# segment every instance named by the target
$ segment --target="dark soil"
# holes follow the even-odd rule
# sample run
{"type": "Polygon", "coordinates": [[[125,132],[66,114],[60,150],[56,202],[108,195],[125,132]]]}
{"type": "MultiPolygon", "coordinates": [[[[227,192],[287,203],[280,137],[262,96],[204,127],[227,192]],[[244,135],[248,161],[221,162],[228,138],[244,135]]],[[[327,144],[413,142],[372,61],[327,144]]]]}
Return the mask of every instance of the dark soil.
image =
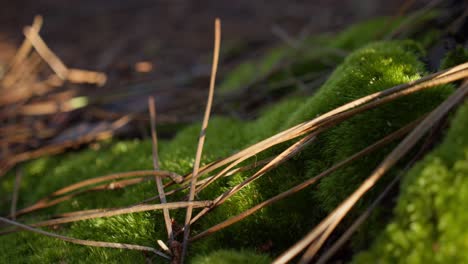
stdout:
{"type": "Polygon", "coordinates": [[[103,94],[110,94],[117,89],[126,91],[137,90],[142,86],[150,91],[125,98],[112,104],[111,109],[123,112],[145,111],[147,94],[155,94],[159,115],[174,116],[174,120],[186,118],[192,119],[200,117],[207,93],[208,79],[213,41],[213,22],[215,17],[222,18],[222,47],[224,54],[221,59],[220,78],[233,65],[249,56],[254,56],[264,48],[283,41],[271,31],[275,25],[294,38],[302,29],[311,34],[327,31],[334,31],[360,20],[381,15],[394,15],[404,1],[342,0],[320,1],[296,1],[284,0],[262,1],[189,1],[185,0],[165,1],[133,0],[80,1],[50,0],[17,0],[3,2],[0,11],[0,63],[11,57],[22,40],[22,27],[30,24],[34,15],[41,14],[45,18],[41,34],[50,47],[70,67],[104,71],[108,74],[109,80],[107,86],[100,88],[103,94]],[[145,73],[137,73],[136,64],[143,61],[152,64],[152,71],[145,73]]]}

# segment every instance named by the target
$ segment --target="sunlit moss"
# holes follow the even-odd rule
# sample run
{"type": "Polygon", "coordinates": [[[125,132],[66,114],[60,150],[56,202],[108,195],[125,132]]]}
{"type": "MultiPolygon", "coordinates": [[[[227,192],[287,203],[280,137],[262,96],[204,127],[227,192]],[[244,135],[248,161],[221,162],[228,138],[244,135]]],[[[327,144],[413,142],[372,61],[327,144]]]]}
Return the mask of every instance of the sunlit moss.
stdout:
{"type": "Polygon", "coordinates": [[[383,233],[371,249],[355,257],[354,262],[359,263],[368,263],[377,260],[381,263],[464,263],[468,261],[468,232],[466,226],[468,222],[468,215],[464,206],[468,201],[468,129],[466,125],[468,121],[468,106],[466,102],[460,109],[453,120],[444,140],[435,150],[410,170],[402,182],[400,193],[392,222],[388,225],[383,233]]]}

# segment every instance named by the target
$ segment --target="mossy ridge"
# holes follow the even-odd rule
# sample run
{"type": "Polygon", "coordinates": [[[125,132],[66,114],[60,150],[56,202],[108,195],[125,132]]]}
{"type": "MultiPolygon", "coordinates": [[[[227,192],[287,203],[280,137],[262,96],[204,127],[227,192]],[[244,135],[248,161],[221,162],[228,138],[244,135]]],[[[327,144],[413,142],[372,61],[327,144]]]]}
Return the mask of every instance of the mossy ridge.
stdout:
{"type": "MultiPolygon", "coordinates": [[[[299,183],[305,179],[314,176],[329,166],[362,149],[377,140],[420,116],[442,101],[453,90],[446,86],[423,92],[398,100],[380,108],[357,116],[320,136],[317,142],[293,161],[262,177],[218,209],[212,212],[196,226],[195,232],[214,225],[227,216],[237,214],[248,208],[248,204],[255,204],[257,199],[266,199],[299,183]]],[[[391,149],[387,148],[331,175],[326,182],[321,184],[310,192],[304,192],[260,211],[241,222],[194,244],[193,248],[197,251],[206,252],[220,247],[227,238],[230,246],[241,248],[248,246],[260,247],[264,244],[272,242],[271,252],[278,252],[297,239],[358,186],[359,184],[391,149]],[[311,204],[316,206],[313,214],[303,214],[310,210],[311,204]]],[[[276,116],[277,120],[286,120],[285,124],[278,125],[283,129],[314,117],[342,104],[370,93],[419,78],[424,74],[424,65],[417,59],[424,53],[416,43],[409,41],[390,42],[371,44],[352,54],[334,73],[327,83],[312,97],[305,101],[293,112],[282,111],[294,108],[290,105],[284,104],[284,109],[277,109],[279,115],[283,113],[282,117],[276,116]]],[[[247,126],[249,131],[256,131],[254,122],[247,126]]],[[[277,153],[278,147],[266,152],[272,154],[277,153]]],[[[371,235],[362,233],[362,242],[371,235]]],[[[273,128],[279,123],[273,121],[273,128]]]]}
{"type": "MultiPolygon", "coordinates": [[[[292,114],[283,128],[285,128],[310,119],[348,102],[374,92],[419,78],[425,73],[424,66],[417,58],[424,53],[418,45],[410,41],[397,41],[395,42],[377,43],[369,45],[351,54],[342,65],[337,68],[330,78],[313,97],[309,98],[300,108],[292,114]]],[[[445,86],[412,95],[359,115],[341,124],[320,136],[315,143],[295,159],[296,166],[306,169],[296,175],[296,181],[315,176],[323,170],[353,154],[429,111],[449,95],[453,88],[445,86]]],[[[360,160],[347,167],[336,172],[324,179],[308,193],[309,198],[300,197],[315,205],[316,214],[315,218],[322,218],[326,212],[330,212],[355,189],[362,181],[378,164],[390,150],[390,146],[360,160]]],[[[355,248],[359,248],[370,242],[372,234],[379,226],[379,217],[373,222],[376,226],[358,236],[362,236],[354,242],[355,248]]],[[[269,187],[270,183],[260,181],[259,185],[263,184],[259,189],[263,191],[266,198],[281,190],[269,187]]],[[[285,174],[289,177],[277,177],[279,183],[275,185],[286,189],[292,182],[293,175],[285,174]]],[[[280,207],[270,207],[274,214],[269,218],[278,221],[273,215],[281,219],[280,207]]],[[[364,201],[360,203],[354,214],[368,203],[364,201]]],[[[287,209],[289,205],[285,203],[283,209],[287,209]]],[[[292,202],[288,204],[304,204],[292,202]]]]}
{"type": "Polygon", "coordinates": [[[464,103],[451,122],[451,126],[442,142],[434,151],[413,167],[403,179],[394,217],[371,249],[358,255],[354,259],[354,263],[365,263],[374,262],[378,259],[380,263],[464,263],[468,261],[468,230],[465,225],[468,221],[468,215],[463,205],[468,204],[468,136],[468,103],[464,103]]]}
{"type": "MultiPolygon", "coordinates": [[[[369,45],[350,55],[346,60],[334,73],[326,84],[298,110],[290,120],[294,120],[288,126],[307,120],[356,98],[393,86],[420,78],[425,73],[424,66],[414,54],[418,47],[414,42],[401,41],[397,44],[379,43],[369,45]]],[[[326,133],[319,140],[320,151],[313,151],[320,154],[310,158],[308,164],[310,176],[320,172],[313,168],[327,167],[364,148],[385,135],[394,131],[432,109],[444,99],[453,89],[445,86],[417,93],[400,99],[352,118],[326,133]],[[329,164],[321,165],[325,161],[329,164]]],[[[356,175],[365,175],[377,165],[387,151],[383,151],[365,158],[321,181],[318,190],[315,194],[327,211],[331,210],[353,190],[361,182],[362,178],[356,175]],[[337,191],[338,195],[332,197],[328,194],[337,191]]]]}
{"type": "MultiPolygon", "coordinates": [[[[422,65],[413,51],[418,49],[414,43],[397,41],[370,45],[355,53],[338,69],[315,97],[323,99],[296,100],[294,104],[284,103],[270,111],[276,115],[266,114],[258,120],[244,125],[239,121],[230,119],[216,118],[212,120],[208,129],[204,160],[206,162],[234,152],[264,136],[277,132],[285,126],[282,122],[292,124],[312,117],[338,105],[374,91],[383,89],[416,78],[423,73],[422,65]],[[357,75],[353,70],[366,65],[381,66],[376,70],[362,71],[357,75]],[[336,96],[336,92],[346,94],[350,84],[355,85],[354,91],[345,97],[336,96]],[[272,130],[260,136],[257,135],[266,130],[264,126],[272,130]],[[296,104],[302,102],[302,106],[295,110],[296,104]],[[386,74],[383,70],[396,72],[386,74]],[[362,57],[367,61],[363,66],[362,57]]],[[[233,246],[238,248],[262,246],[272,240],[274,253],[298,237],[311,227],[320,212],[315,212],[311,215],[304,215],[304,211],[310,211],[310,204],[319,205],[315,197],[303,192],[297,196],[261,211],[246,220],[193,245],[202,252],[208,252],[220,247],[233,246]],[[283,213],[285,209],[289,210],[287,217],[283,213]]],[[[319,142],[292,162],[274,171],[243,190],[222,206],[211,213],[194,228],[195,232],[201,230],[242,211],[263,200],[300,182],[314,174],[315,164],[310,163],[331,155],[326,151],[322,154],[318,146],[330,152],[339,137],[340,126],[321,137],[319,142]]],[[[82,161],[92,172],[75,175],[80,166],[75,164],[66,169],[59,169],[50,171],[49,164],[38,165],[42,159],[29,163],[33,168],[40,167],[40,172],[34,174],[36,186],[44,179],[52,184],[56,178],[64,177],[67,182],[72,176],[75,180],[106,174],[112,171],[126,171],[132,169],[150,169],[152,165],[151,160],[151,143],[134,141],[128,144],[123,142],[103,148],[99,151],[87,150],[82,161]]],[[[98,234],[104,234],[101,239],[111,241],[154,245],[154,239],[165,237],[161,215],[159,212],[84,221],[72,224],[60,232],[82,238],[95,239],[98,234]],[[154,222],[156,215],[160,221],[154,222]],[[123,227],[126,232],[119,232],[123,227]]],[[[199,125],[194,125],[182,131],[170,142],[161,142],[161,168],[182,173],[189,171],[192,165],[199,125]]],[[[114,203],[141,200],[154,194],[154,183],[149,182],[117,192],[104,192],[100,198],[96,200],[91,195],[74,199],[68,204],[77,205],[68,209],[83,209],[89,204],[98,207],[108,207],[109,203],[114,203]]],[[[242,173],[215,183],[208,191],[200,193],[200,198],[211,198],[243,180],[248,174],[242,173]]],[[[91,258],[102,261],[114,258],[142,256],[139,252],[126,252],[114,251],[105,260],[100,249],[87,249],[91,258]]],[[[6,236],[0,237],[0,251],[13,250],[8,242],[11,238],[18,239],[19,233],[6,236]]],[[[25,245],[23,250],[32,250],[35,256],[45,258],[41,244],[30,243],[25,245]]],[[[392,123],[391,130],[386,122],[374,137],[378,138],[402,125],[404,121],[392,123]]],[[[79,159],[80,153],[51,158],[66,167],[67,162],[79,159]]],[[[67,244],[61,248],[67,253],[62,256],[79,259],[80,252],[72,250],[77,246],[67,244]]],[[[426,94],[425,100],[436,101],[447,94],[436,89],[426,94]]],[[[23,199],[32,202],[41,196],[25,190],[23,199]]],[[[348,152],[364,143],[360,141],[355,145],[350,143],[348,152]]],[[[348,126],[352,126],[357,121],[369,122],[369,120],[350,120],[348,126]]],[[[55,190],[57,186],[44,186],[48,189],[45,194],[55,190]]],[[[383,114],[376,110],[378,114],[368,116],[381,119],[383,114]]],[[[27,170],[24,178],[31,178],[31,172],[27,170]]],[[[177,219],[182,219],[182,213],[174,213],[177,219]]],[[[408,108],[408,101],[403,101],[399,103],[408,108]]],[[[25,255],[17,258],[18,263],[24,260],[25,255]]],[[[328,161],[316,167],[329,166],[328,161]]],[[[333,187],[329,193],[335,195],[336,191],[333,187]]],[[[57,213],[52,207],[48,214],[57,213]]],[[[35,236],[27,233],[20,233],[23,236],[35,236]]],[[[383,116],[387,118],[400,118],[396,116],[383,116]]],[[[381,122],[376,122],[374,126],[382,126],[381,122]]],[[[48,238],[42,239],[51,241],[50,247],[54,242],[48,238]]],[[[342,129],[346,132],[346,123],[342,129]]],[[[367,131],[359,131],[368,135],[367,131]]]]}

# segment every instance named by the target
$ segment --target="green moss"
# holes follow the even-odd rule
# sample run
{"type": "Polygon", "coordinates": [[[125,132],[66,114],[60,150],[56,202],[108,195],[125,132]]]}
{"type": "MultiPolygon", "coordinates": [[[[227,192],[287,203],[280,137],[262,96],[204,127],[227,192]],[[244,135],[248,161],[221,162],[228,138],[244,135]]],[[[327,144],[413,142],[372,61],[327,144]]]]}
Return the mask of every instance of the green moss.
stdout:
{"type": "Polygon", "coordinates": [[[60,262],[72,263],[143,263],[146,257],[140,252],[116,249],[96,248],[71,244],[60,240],[26,232],[22,232],[17,234],[5,236],[0,244],[0,259],[2,263],[62,263],[60,262]]]}
{"type": "Polygon", "coordinates": [[[468,121],[468,106],[466,102],[460,109],[452,121],[451,126],[443,142],[431,153],[409,171],[402,183],[394,218],[385,231],[369,251],[359,254],[353,261],[357,263],[365,263],[374,262],[378,259],[380,263],[464,263],[468,261],[468,232],[466,228],[468,221],[468,215],[464,207],[468,202],[468,129],[466,125],[468,121]]]}
{"type": "Polygon", "coordinates": [[[460,45],[458,45],[455,49],[447,53],[447,54],[441,62],[440,68],[443,69],[447,69],[456,65],[464,63],[468,61],[468,49],[466,49],[460,45]]]}
{"type": "MultiPolygon", "coordinates": [[[[423,65],[418,58],[424,53],[417,44],[411,41],[393,41],[367,45],[348,56],[316,94],[309,98],[296,98],[285,101],[265,111],[260,118],[251,122],[242,122],[238,120],[218,117],[210,120],[202,163],[206,163],[231,154],[249,145],[302,121],[308,120],[335,107],[368,94],[419,78],[425,73],[423,65]]],[[[267,174],[241,191],[194,225],[193,232],[197,233],[245,210],[309,178],[426,112],[447,96],[451,89],[447,87],[439,87],[403,98],[352,118],[320,136],[316,142],[293,160],[267,174]]],[[[277,254],[296,241],[358,185],[388,152],[388,148],[331,175],[318,185],[262,210],[244,220],[205,239],[193,243],[190,254],[207,254],[220,248],[249,249],[265,248],[271,254],[277,254]]],[[[84,179],[116,172],[151,168],[151,141],[130,141],[104,144],[98,149],[88,149],[79,153],[71,153],[60,156],[40,159],[27,163],[18,207],[24,207],[55,190],[74,182],[84,179]]],[[[38,260],[66,260],[73,263],[82,261],[80,255],[87,254],[87,261],[100,262],[109,262],[142,257],[142,253],[108,249],[88,248],[65,243],[27,233],[17,233],[0,237],[0,253],[0,257],[9,260],[14,253],[29,252],[17,256],[12,262],[27,262],[32,255],[38,260]],[[60,246],[56,253],[51,251],[60,246]],[[11,245],[21,245],[17,249],[11,245]]],[[[165,235],[161,212],[125,215],[108,218],[83,221],[63,226],[58,232],[78,238],[131,243],[155,246],[155,239],[164,239],[165,235]]],[[[78,196],[62,204],[20,219],[26,222],[73,210],[125,206],[155,195],[155,185],[149,181],[122,190],[89,193],[78,196]]],[[[193,163],[200,123],[184,128],[173,140],[160,142],[161,168],[183,174],[189,172],[193,163]]],[[[198,199],[212,199],[241,182],[251,174],[244,172],[219,180],[198,195],[198,199]]],[[[284,148],[283,144],[251,159],[259,159],[276,153],[284,148]]],[[[170,212],[179,224],[183,222],[185,210],[175,210],[170,212]]],[[[1,184],[2,193],[11,192],[13,177],[1,184]]],[[[218,257],[228,253],[234,261],[246,255],[222,252],[211,257],[218,257]]],[[[8,212],[9,200],[4,200],[0,205],[2,212],[8,212]]],[[[175,201],[185,197],[186,193],[169,197],[169,201],[175,201]]]]}
{"type": "Polygon", "coordinates": [[[240,88],[251,83],[257,78],[266,74],[272,70],[277,65],[280,60],[286,56],[289,51],[289,48],[283,47],[278,47],[270,50],[264,56],[257,60],[253,60],[244,62],[236,67],[224,80],[219,86],[218,90],[222,93],[230,92],[240,88]]]}

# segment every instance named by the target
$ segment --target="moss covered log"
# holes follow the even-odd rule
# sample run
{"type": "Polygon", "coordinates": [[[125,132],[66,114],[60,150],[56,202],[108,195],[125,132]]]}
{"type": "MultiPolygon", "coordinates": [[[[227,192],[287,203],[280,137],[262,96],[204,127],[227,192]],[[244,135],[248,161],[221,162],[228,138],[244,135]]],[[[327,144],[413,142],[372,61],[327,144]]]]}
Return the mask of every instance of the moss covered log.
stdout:
{"type": "MultiPolygon", "coordinates": [[[[216,117],[210,121],[204,151],[203,164],[229,155],[300,122],[309,120],[336,107],[363,96],[420,78],[427,73],[422,60],[425,55],[424,47],[413,41],[387,41],[365,45],[347,56],[325,83],[314,95],[307,98],[289,98],[267,109],[255,120],[249,122],[230,118],[216,117]]],[[[392,148],[388,146],[330,175],[317,185],[262,210],[240,222],[191,245],[189,259],[195,263],[250,263],[243,260],[257,260],[251,263],[266,263],[299,239],[358,186],[392,148]]],[[[451,93],[452,86],[442,86],[414,94],[353,117],[320,135],[314,143],[293,159],[249,185],[194,225],[192,232],[196,234],[269,198],[298,184],[378,140],[431,110],[451,93]]],[[[53,157],[42,158],[23,165],[24,174],[20,192],[19,208],[25,207],[56,190],[78,181],[115,172],[152,169],[151,141],[130,141],[101,143],[99,147],[53,157]]],[[[370,259],[384,252],[389,259],[403,260],[415,238],[433,236],[432,232],[401,238],[393,235],[413,227],[408,213],[416,214],[414,221],[423,220],[436,207],[442,209],[448,199],[466,200],[466,195],[443,194],[432,204],[425,200],[436,192],[444,192],[444,187],[436,188],[439,183],[447,184],[456,175],[466,174],[466,153],[462,151],[455,156],[449,155],[449,147],[445,147],[445,154],[427,170],[421,164],[415,168],[428,178],[421,183],[416,179],[418,172],[412,172],[405,180],[397,211],[402,217],[390,225],[369,252],[359,255],[356,261],[370,259]],[[410,213],[405,201],[415,201],[410,213]],[[447,176],[439,178],[434,175],[440,173],[447,176]],[[424,184],[432,187],[421,190],[424,184]],[[418,203],[413,197],[421,197],[418,203]],[[463,160],[457,163],[453,158],[463,160]]],[[[140,252],[79,246],[25,232],[0,236],[0,262],[15,263],[35,262],[44,263],[65,261],[70,263],[91,262],[143,262],[146,256],[140,252]]],[[[161,212],[148,212],[89,220],[48,228],[54,232],[82,239],[129,243],[155,247],[157,239],[165,240],[166,236],[161,212]]],[[[127,206],[156,195],[155,182],[147,181],[124,189],[84,193],[58,205],[19,218],[21,222],[29,223],[63,213],[78,210],[127,206]]],[[[200,125],[195,124],[185,128],[172,140],[160,142],[160,161],[162,169],[182,174],[191,172],[200,125]]],[[[353,239],[352,251],[357,252],[372,244],[378,230],[383,230],[386,218],[377,213],[366,229],[359,232],[353,239]]],[[[199,199],[213,199],[250,176],[252,172],[244,172],[220,179],[199,194],[199,199]]],[[[370,202],[382,185],[380,184],[363,200],[351,214],[350,220],[370,202]]],[[[456,203],[450,202],[451,212],[441,224],[462,225],[462,221],[452,219],[459,208],[456,203]]],[[[453,248],[439,244],[454,238],[454,234],[448,234],[444,237],[432,240],[443,252],[453,252],[453,248]]],[[[0,186],[2,194],[12,193],[14,178],[11,174],[0,186]]],[[[272,148],[254,158],[259,159],[276,154],[290,143],[272,148]]],[[[0,201],[1,215],[8,214],[10,199],[4,195],[0,201]]],[[[171,210],[177,224],[183,222],[185,210],[171,210]]],[[[343,35],[336,42],[365,44],[368,40],[350,40],[343,35]]],[[[169,201],[177,201],[187,196],[186,192],[167,197],[169,201]]],[[[467,141],[466,135],[464,139],[453,139],[451,145],[467,141]]],[[[468,248],[465,239],[456,244],[468,248]]],[[[446,140],[450,142],[450,135],[462,132],[450,132],[446,140]]],[[[466,259],[466,254],[454,255],[466,259]]],[[[431,226],[434,222],[420,224],[431,226]]]]}

